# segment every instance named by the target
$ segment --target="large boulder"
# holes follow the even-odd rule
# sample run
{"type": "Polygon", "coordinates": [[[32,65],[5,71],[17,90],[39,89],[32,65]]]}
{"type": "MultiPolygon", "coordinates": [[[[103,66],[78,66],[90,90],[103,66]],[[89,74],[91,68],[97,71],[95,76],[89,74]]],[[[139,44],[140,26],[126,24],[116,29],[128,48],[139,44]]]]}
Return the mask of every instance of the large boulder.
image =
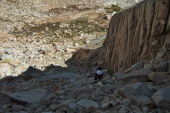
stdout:
{"type": "Polygon", "coordinates": [[[121,88],[120,87],[119,93],[123,96],[128,97],[137,96],[144,95],[148,97],[150,97],[150,95],[151,95],[149,90],[147,86],[145,84],[138,82],[139,83],[130,84],[125,86],[121,88]]]}
{"type": "Polygon", "coordinates": [[[148,76],[150,80],[156,82],[157,84],[164,85],[170,84],[170,73],[164,72],[153,72],[148,75],[148,76]]]}
{"type": "Polygon", "coordinates": [[[153,71],[153,68],[151,67],[147,67],[145,68],[144,68],[137,70],[131,72],[120,76],[118,79],[124,81],[128,82],[133,79],[136,79],[142,82],[144,82],[149,81],[148,74],[153,71]]]}
{"type": "Polygon", "coordinates": [[[151,99],[152,99],[159,108],[164,109],[170,111],[170,87],[166,87],[162,88],[155,93],[152,97],[151,99]]]}
{"type": "Polygon", "coordinates": [[[168,71],[168,67],[169,63],[167,62],[161,62],[155,65],[154,66],[154,67],[157,73],[158,72],[167,72],[168,71]]]}
{"type": "Polygon", "coordinates": [[[42,71],[31,66],[22,74],[23,79],[27,80],[31,78],[38,78],[42,76],[47,76],[47,74],[42,71]]]}
{"type": "Polygon", "coordinates": [[[128,69],[123,72],[129,72],[140,69],[141,68],[144,66],[144,62],[140,61],[141,62],[138,62],[128,69]]]}
{"type": "Polygon", "coordinates": [[[147,106],[149,110],[152,110],[154,107],[154,102],[152,102],[152,100],[148,97],[144,95],[139,95],[141,96],[133,96],[128,99],[131,99],[132,103],[138,106],[142,107],[146,107],[147,106]]]}
{"type": "Polygon", "coordinates": [[[9,97],[12,102],[15,102],[21,104],[28,104],[26,103],[34,104],[39,103],[41,100],[45,95],[47,91],[43,89],[32,89],[34,90],[27,91],[17,92],[11,93],[10,92],[9,97]]]}

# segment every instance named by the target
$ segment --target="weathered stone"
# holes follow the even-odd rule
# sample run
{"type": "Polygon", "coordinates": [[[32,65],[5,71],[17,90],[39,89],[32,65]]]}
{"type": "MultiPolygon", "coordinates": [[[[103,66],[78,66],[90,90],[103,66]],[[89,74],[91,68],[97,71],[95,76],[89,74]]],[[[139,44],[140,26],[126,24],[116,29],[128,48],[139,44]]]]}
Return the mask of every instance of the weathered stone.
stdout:
{"type": "Polygon", "coordinates": [[[127,107],[131,105],[131,103],[132,103],[130,99],[125,99],[123,100],[119,103],[127,107]]]}
{"type": "Polygon", "coordinates": [[[140,69],[141,68],[144,66],[144,62],[140,61],[141,62],[138,62],[128,69],[124,71],[125,73],[129,72],[140,69]]]}
{"type": "Polygon", "coordinates": [[[95,82],[94,77],[90,77],[88,78],[84,78],[76,82],[75,84],[87,85],[92,83],[95,82]]]}
{"type": "Polygon", "coordinates": [[[13,105],[12,108],[13,113],[14,112],[18,112],[24,109],[24,106],[18,105],[13,105]]]}
{"type": "Polygon", "coordinates": [[[136,83],[128,85],[127,85],[123,87],[119,90],[119,94],[120,94],[127,97],[135,96],[142,95],[150,96],[150,92],[146,85],[142,83],[138,82],[140,83],[136,83]]]}
{"type": "Polygon", "coordinates": [[[68,109],[69,108],[73,110],[76,110],[77,105],[74,103],[69,103],[68,105],[68,109]]]}
{"type": "Polygon", "coordinates": [[[130,107],[133,112],[142,113],[141,109],[137,106],[135,105],[130,105],[130,107]]]}
{"type": "Polygon", "coordinates": [[[148,107],[144,106],[146,107],[142,107],[142,109],[143,113],[147,113],[148,111],[148,107]]]}
{"type": "Polygon", "coordinates": [[[150,100],[151,99],[143,95],[139,96],[136,96],[130,97],[131,100],[133,104],[134,104],[141,107],[148,107],[149,111],[150,110],[154,108],[154,103],[150,100]]]}
{"type": "Polygon", "coordinates": [[[109,101],[107,102],[103,102],[101,105],[102,110],[103,109],[108,109],[111,105],[112,107],[116,106],[117,103],[114,101],[109,101]]]}
{"type": "Polygon", "coordinates": [[[159,108],[164,109],[170,111],[170,106],[169,108],[170,104],[170,92],[169,94],[170,90],[170,87],[164,87],[166,88],[162,88],[155,93],[152,97],[151,99],[152,99],[159,108]]]}
{"type": "Polygon", "coordinates": [[[91,100],[85,99],[78,101],[77,104],[83,107],[88,108],[90,107],[99,108],[99,105],[95,102],[91,100]]]}
{"type": "Polygon", "coordinates": [[[50,110],[54,111],[60,106],[57,104],[52,105],[50,106],[50,110]]]}
{"type": "Polygon", "coordinates": [[[150,80],[156,82],[158,84],[160,84],[165,85],[170,84],[170,73],[164,72],[153,72],[148,75],[150,80]]]}
{"type": "Polygon", "coordinates": [[[123,75],[120,77],[119,78],[120,80],[128,82],[133,79],[136,79],[142,82],[144,82],[149,81],[148,74],[153,71],[153,68],[149,68],[151,67],[147,68],[149,67],[141,69],[134,71],[133,71],[127,74],[123,75]]]}
{"type": "Polygon", "coordinates": [[[32,103],[30,104],[39,103],[41,100],[45,95],[47,91],[43,89],[32,89],[34,90],[26,91],[11,93],[9,95],[9,97],[11,101],[16,102],[21,104],[32,103]]]}
{"type": "Polygon", "coordinates": [[[83,76],[78,74],[72,73],[56,73],[58,74],[50,75],[50,77],[54,79],[59,78],[57,79],[61,78],[65,78],[70,80],[70,82],[75,82],[83,78],[83,76]]]}
{"type": "Polygon", "coordinates": [[[156,70],[156,72],[167,72],[168,68],[168,64],[170,63],[167,62],[161,62],[159,63],[155,66],[154,67],[156,70]]]}
{"type": "Polygon", "coordinates": [[[13,58],[12,57],[12,56],[8,54],[2,54],[2,60],[7,59],[13,58]]]}
{"type": "Polygon", "coordinates": [[[1,63],[0,66],[0,71],[1,69],[0,74],[0,79],[6,76],[11,76],[12,75],[12,71],[13,67],[7,63],[1,63]]]}
{"type": "Polygon", "coordinates": [[[47,76],[47,74],[46,74],[42,71],[31,66],[22,74],[23,79],[27,80],[31,78],[38,78],[42,76],[47,76]]]}

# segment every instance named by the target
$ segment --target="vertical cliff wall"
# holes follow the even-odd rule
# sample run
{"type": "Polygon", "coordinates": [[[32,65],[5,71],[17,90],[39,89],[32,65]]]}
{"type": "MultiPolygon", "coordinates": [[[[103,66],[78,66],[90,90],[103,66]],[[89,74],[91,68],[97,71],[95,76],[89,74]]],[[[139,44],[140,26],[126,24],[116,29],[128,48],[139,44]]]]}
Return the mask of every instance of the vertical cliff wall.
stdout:
{"type": "Polygon", "coordinates": [[[74,55],[73,56],[74,61],[75,63],[77,59],[82,64],[92,65],[95,61],[99,65],[101,65],[108,69],[111,69],[115,71],[119,71],[125,69],[129,67],[138,61],[150,62],[158,60],[169,60],[170,40],[170,0],[146,0],[131,8],[125,10],[114,15],[111,19],[107,36],[103,44],[103,47],[96,49],[95,53],[93,49],[93,53],[94,54],[90,55],[90,51],[88,51],[88,56],[87,58],[85,54],[83,55],[85,56],[77,58],[76,55],[81,55],[81,51],[85,51],[83,49],[74,55]],[[85,61],[87,62],[82,62],[85,61]]]}
{"type": "Polygon", "coordinates": [[[168,47],[165,47],[169,44],[170,34],[170,0],[148,0],[141,3],[134,7],[121,12],[114,15],[111,20],[109,30],[106,39],[104,43],[104,58],[105,66],[108,68],[116,70],[120,70],[126,68],[131,65],[140,60],[148,61],[152,61],[156,59],[156,55],[163,51],[168,47]]]}

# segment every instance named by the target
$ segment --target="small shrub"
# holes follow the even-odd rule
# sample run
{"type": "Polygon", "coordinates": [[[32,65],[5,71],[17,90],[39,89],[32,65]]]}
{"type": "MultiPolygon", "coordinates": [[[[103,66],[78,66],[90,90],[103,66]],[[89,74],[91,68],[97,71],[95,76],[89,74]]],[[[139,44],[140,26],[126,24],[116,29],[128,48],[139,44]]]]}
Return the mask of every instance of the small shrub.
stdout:
{"type": "Polygon", "coordinates": [[[111,12],[116,11],[117,12],[122,10],[122,8],[117,5],[113,4],[112,3],[111,7],[107,8],[109,7],[105,8],[107,13],[113,13],[111,12]]]}

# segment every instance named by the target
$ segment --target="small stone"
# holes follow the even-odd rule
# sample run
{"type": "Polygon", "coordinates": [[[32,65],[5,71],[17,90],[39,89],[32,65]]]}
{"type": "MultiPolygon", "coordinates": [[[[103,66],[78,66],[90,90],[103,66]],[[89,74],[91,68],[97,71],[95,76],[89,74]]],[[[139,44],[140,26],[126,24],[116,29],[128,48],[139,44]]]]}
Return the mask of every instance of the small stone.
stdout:
{"type": "Polygon", "coordinates": [[[134,112],[142,112],[140,108],[138,106],[134,105],[130,105],[131,110],[134,112]]]}
{"type": "Polygon", "coordinates": [[[12,111],[14,112],[18,112],[24,109],[24,107],[20,105],[12,105],[12,111]]]}
{"type": "Polygon", "coordinates": [[[159,108],[164,109],[170,111],[170,106],[169,108],[170,104],[170,92],[169,94],[170,90],[170,87],[166,87],[162,88],[155,93],[151,98],[159,108]]]}
{"type": "Polygon", "coordinates": [[[132,103],[130,99],[123,99],[125,100],[121,101],[121,104],[127,107],[131,105],[131,103],[132,103]]]}
{"type": "Polygon", "coordinates": [[[68,109],[69,108],[73,110],[76,110],[77,105],[74,103],[69,103],[68,105],[68,109]]]}
{"type": "Polygon", "coordinates": [[[149,112],[148,111],[148,107],[142,107],[142,111],[145,113],[149,112]]]}
{"type": "Polygon", "coordinates": [[[55,105],[51,105],[50,108],[53,112],[54,111],[60,106],[57,104],[53,104],[55,105]]]}

